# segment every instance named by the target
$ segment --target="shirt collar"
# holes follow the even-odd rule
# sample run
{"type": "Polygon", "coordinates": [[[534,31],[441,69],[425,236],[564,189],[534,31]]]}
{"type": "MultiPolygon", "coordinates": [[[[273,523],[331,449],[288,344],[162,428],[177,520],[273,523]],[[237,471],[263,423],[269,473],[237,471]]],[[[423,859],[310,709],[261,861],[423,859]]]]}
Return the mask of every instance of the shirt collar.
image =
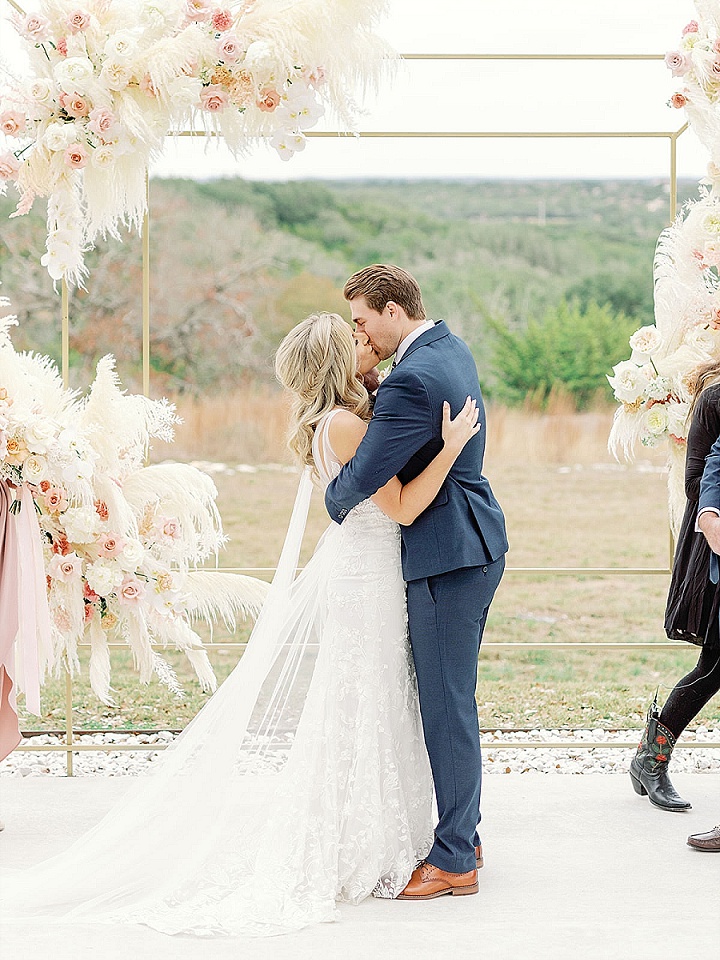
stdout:
{"type": "Polygon", "coordinates": [[[425,321],[422,325],[418,327],[409,334],[401,341],[396,350],[394,363],[398,364],[409,347],[416,339],[429,330],[434,329],[435,321],[431,319],[425,321]]]}

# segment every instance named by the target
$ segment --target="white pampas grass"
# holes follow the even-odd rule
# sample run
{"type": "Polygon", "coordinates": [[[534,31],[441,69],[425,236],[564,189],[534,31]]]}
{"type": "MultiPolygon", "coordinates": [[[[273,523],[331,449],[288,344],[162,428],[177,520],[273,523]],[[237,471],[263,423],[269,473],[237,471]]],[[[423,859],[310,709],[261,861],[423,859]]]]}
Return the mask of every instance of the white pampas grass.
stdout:
{"type": "Polygon", "coordinates": [[[193,571],[188,574],[183,584],[183,589],[190,595],[187,607],[188,613],[191,618],[213,623],[220,619],[230,630],[234,630],[237,618],[255,616],[260,612],[267,596],[270,584],[256,578],[217,571],[193,571]]]}
{"type": "Polygon", "coordinates": [[[98,617],[94,616],[89,625],[87,632],[90,643],[89,677],[92,690],[102,702],[111,707],[118,706],[110,694],[110,679],[111,669],[107,639],[98,617]]]}

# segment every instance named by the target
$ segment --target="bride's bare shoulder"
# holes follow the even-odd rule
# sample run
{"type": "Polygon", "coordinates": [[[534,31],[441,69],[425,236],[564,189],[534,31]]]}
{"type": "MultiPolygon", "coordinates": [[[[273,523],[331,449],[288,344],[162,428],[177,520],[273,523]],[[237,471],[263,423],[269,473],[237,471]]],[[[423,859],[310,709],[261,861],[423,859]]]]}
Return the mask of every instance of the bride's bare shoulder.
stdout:
{"type": "Polygon", "coordinates": [[[332,418],[328,428],[329,440],[335,454],[341,462],[346,463],[355,453],[360,442],[364,436],[367,426],[361,418],[346,409],[340,409],[332,418]]]}

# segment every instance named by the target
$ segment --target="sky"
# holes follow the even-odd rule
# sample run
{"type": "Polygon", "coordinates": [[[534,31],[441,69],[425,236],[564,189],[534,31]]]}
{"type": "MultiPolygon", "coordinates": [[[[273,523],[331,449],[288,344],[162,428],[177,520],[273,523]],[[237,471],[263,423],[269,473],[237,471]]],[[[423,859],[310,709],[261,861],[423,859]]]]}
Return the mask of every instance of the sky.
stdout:
{"type": "MultiPolygon", "coordinates": [[[[667,107],[666,102],[676,86],[663,62],[547,62],[527,61],[421,62],[405,61],[373,102],[368,103],[359,130],[464,131],[674,131],[684,124],[682,112],[667,107]]],[[[153,166],[152,175],[194,177],[241,176],[253,179],[355,178],[360,177],[543,178],[668,177],[670,149],[667,139],[367,139],[346,137],[310,141],[304,152],[283,163],[271,148],[261,145],[245,158],[235,159],[217,142],[168,140],[163,157],[153,166]]],[[[683,25],[696,15],[692,0],[442,0],[388,0],[388,15],[377,28],[399,53],[621,53],[662,54],[677,46],[683,25]]],[[[704,175],[707,153],[690,131],[678,140],[678,174],[694,178],[704,175]]],[[[12,59],[13,39],[3,24],[2,51],[12,59]]],[[[323,120],[316,129],[338,129],[331,121],[323,120]]]]}

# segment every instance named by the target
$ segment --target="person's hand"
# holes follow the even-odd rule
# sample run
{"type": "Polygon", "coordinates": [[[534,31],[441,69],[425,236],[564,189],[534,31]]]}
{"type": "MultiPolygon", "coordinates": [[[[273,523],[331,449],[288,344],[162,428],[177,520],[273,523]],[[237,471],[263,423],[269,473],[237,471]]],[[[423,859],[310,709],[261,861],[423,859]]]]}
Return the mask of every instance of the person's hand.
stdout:
{"type": "Polygon", "coordinates": [[[720,516],[711,511],[708,511],[701,514],[698,520],[698,525],[713,552],[720,555],[720,516]]]}
{"type": "Polygon", "coordinates": [[[455,418],[451,420],[451,410],[450,405],[446,400],[443,405],[443,413],[442,434],[445,448],[457,456],[469,440],[480,431],[482,425],[478,423],[479,412],[476,401],[469,395],[462,409],[455,418]]]}
{"type": "MultiPolygon", "coordinates": [[[[376,354],[366,334],[356,330],[353,336],[355,344],[356,364],[357,372],[363,377],[371,372],[376,368],[380,361],[380,357],[376,354]]],[[[378,389],[376,384],[374,389],[378,389]]]]}

